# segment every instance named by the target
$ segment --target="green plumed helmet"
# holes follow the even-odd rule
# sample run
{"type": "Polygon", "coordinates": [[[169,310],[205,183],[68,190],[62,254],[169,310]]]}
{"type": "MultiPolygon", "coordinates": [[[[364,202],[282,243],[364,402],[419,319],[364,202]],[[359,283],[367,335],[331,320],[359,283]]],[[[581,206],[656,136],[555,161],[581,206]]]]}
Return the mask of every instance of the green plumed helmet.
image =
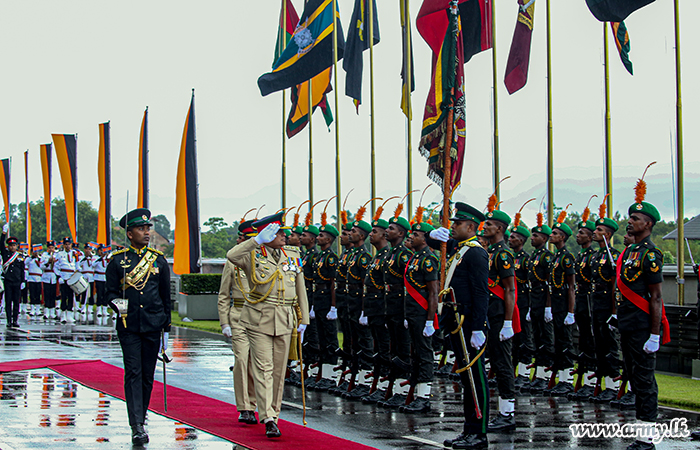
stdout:
{"type": "Polygon", "coordinates": [[[555,222],[553,229],[557,229],[563,232],[569,237],[572,235],[572,231],[570,227],[566,224],[562,222],[562,223],[557,222],[556,224],[555,222]]]}
{"type": "Polygon", "coordinates": [[[596,223],[595,222],[591,220],[586,220],[588,221],[583,221],[579,222],[578,227],[580,229],[587,229],[594,232],[596,223]]]}
{"type": "Polygon", "coordinates": [[[303,227],[303,232],[308,232],[316,236],[320,235],[319,234],[319,230],[316,226],[312,225],[308,225],[303,227]]]}
{"type": "Polygon", "coordinates": [[[372,227],[377,227],[381,228],[385,230],[388,228],[389,224],[386,220],[382,219],[379,219],[372,221],[372,227]]]}
{"type": "Polygon", "coordinates": [[[411,227],[412,231],[419,231],[427,233],[429,233],[435,229],[432,225],[425,222],[419,222],[421,223],[416,223],[411,227]]]}
{"type": "Polygon", "coordinates": [[[408,220],[402,217],[393,217],[389,220],[389,224],[395,224],[402,227],[403,228],[407,231],[411,230],[411,226],[408,221],[408,220]]]}
{"type": "Polygon", "coordinates": [[[511,227],[510,230],[511,233],[515,233],[519,234],[525,238],[530,238],[531,234],[525,223],[522,222],[521,221],[517,227],[511,227]]]}
{"type": "Polygon", "coordinates": [[[322,226],[321,227],[319,231],[328,233],[334,236],[335,237],[339,237],[339,232],[334,226],[327,224],[322,226]]]}
{"type": "Polygon", "coordinates": [[[601,218],[596,221],[596,225],[603,225],[608,227],[614,231],[612,232],[617,232],[619,229],[618,223],[609,218],[601,218]]]}
{"type": "Polygon", "coordinates": [[[494,220],[502,222],[507,227],[509,226],[511,222],[511,218],[505,212],[498,210],[493,210],[495,211],[488,212],[486,215],[486,220],[494,220]]]}
{"type": "Polygon", "coordinates": [[[292,229],[293,232],[299,234],[299,235],[303,234],[304,228],[303,226],[298,226],[292,229]]]}
{"type": "Polygon", "coordinates": [[[628,210],[628,214],[630,215],[633,213],[641,213],[646,215],[652,219],[654,224],[661,220],[659,212],[655,206],[645,201],[640,201],[642,202],[635,203],[630,206],[628,210]]]}
{"type": "Polygon", "coordinates": [[[352,227],[357,227],[364,231],[368,234],[371,233],[372,229],[371,225],[363,220],[358,220],[360,221],[354,221],[352,225],[354,226],[352,227]]]}
{"type": "Polygon", "coordinates": [[[544,224],[543,225],[534,227],[531,230],[532,233],[536,233],[535,232],[543,234],[550,236],[552,232],[552,230],[548,225],[544,224]]]}

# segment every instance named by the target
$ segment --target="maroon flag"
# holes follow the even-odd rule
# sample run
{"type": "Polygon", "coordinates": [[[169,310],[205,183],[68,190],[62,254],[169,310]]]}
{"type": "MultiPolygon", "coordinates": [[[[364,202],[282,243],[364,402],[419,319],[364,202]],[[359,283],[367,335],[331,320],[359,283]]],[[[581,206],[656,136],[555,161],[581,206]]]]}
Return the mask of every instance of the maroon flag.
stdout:
{"type": "Polygon", "coordinates": [[[468,62],[474,55],[482,51],[492,48],[492,0],[459,0],[459,13],[462,31],[463,46],[464,52],[464,63],[468,62]]]}
{"type": "Polygon", "coordinates": [[[518,0],[519,10],[515,29],[506,68],[504,82],[510,95],[521,89],[526,84],[527,80],[531,47],[531,40],[534,23],[534,14],[535,0],[518,0]]]}

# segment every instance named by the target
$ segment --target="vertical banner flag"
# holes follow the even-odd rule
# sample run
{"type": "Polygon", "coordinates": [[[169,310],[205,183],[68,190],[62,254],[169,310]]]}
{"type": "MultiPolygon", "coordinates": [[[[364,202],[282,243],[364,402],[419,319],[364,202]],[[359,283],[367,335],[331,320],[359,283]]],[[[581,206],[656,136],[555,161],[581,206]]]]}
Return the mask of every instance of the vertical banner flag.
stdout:
{"type": "Polygon", "coordinates": [[[534,23],[534,16],[535,0],[518,0],[519,8],[516,25],[510,50],[505,74],[504,83],[510,95],[523,88],[527,81],[531,46],[531,41],[534,23]]]}
{"type": "Polygon", "coordinates": [[[62,182],[65,202],[67,220],[73,242],[77,242],[77,174],[77,135],[73,134],[51,134],[55,148],[59,170],[62,182]]]}
{"type": "Polygon", "coordinates": [[[426,103],[419,150],[429,163],[428,176],[442,188],[444,175],[444,162],[441,156],[446,145],[450,146],[450,155],[453,159],[451,173],[450,188],[451,192],[460,184],[464,155],[466,131],[465,114],[463,40],[460,36],[460,22],[455,16],[462,13],[457,6],[457,0],[424,0],[416,21],[416,27],[433,52],[431,85],[426,103]],[[444,143],[446,137],[448,108],[454,104],[453,141],[449,144],[444,143]]]}
{"type": "Polygon", "coordinates": [[[175,229],[174,234],[175,242],[173,271],[178,274],[200,273],[201,257],[199,215],[198,181],[196,144],[194,94],[193,90],[190,106],[184,128],[178,164],[176,187],[175,229]]]}
{"type": "Polygon", "coordinates": [[[622,22],[633,12],[654,2],[656,0],[586,0],[587,5],[592,14],[601,22],[622,22]]]}
{"type": "Polygon", "coordinates": [[[287,46],[273,66],[272,72],[264,74],[257,80],[260,91],[263,96],[304,83],[319,74],[333,65],[333,13],[337,18],[336,23],[338,24],[337,39],[338,61],[343,58],[345,43],[337,9],[333,12],[333,0],[309,0],[305,5],[304,11],[287,46]]]}
{"type": "Polygon", "coordinates": [[[32,232],[31,215],[31,211],[30,207],[29,196],[28,157],[29,152],[28,150],[24,152],[25,185],[25,194],[26,216],[26,241],[30,249],[32,244],[31,237],[32,232]]]}
{"type": "Polygon", "coordinates": [[[408,98],[415,89],[414,65],[413,56],[412,30],[411,26],[409,5],[408,0],[400,0],[400,16],[402,31],[402,67],[401,71],[402,87],[401,108],[407,118],[412,121],[412,113],[410,104],[408,98]],[[410,91],[409,88],[409,79],[410,81],[410,91]]]}
{"type": "Polygon", "coordinates": [[[465,63],[469,61],[473,55],[486,50],[492,48],[492,25],[491,2],[495,0],[460,0],[459,10],[462,32],[464,59],[465,63]]]}
{"type": "Polygon", "coordinates": [[[273,67],[282,54],[283,49],[285,48],[292,38],[295,29],[299,22],[299,17],[291,1],[292,0],[282,0],[287,3],[280,11],[280,16],[278,32],[274,56],[273,67]],[[286,8],[286,17],[283,18],[284,14],[286,8]]]}
{"type": "Polygon", "coordinates": [[[44,199],[44,203],[46,219],[46,240],[47,242],[51,240],[51,209],[52,205],[51,200],[51,186],[52,164],[52,144],[40,144],[40,157],[42,172],[44,199]]]}
{"type": "Polygon", "coordinates": [[[627,71],[633,76],[633,66],[631,61],[629,58],[629,53],[631,48],[629,35],[624,22],[610,22],[615,42],[622,62],[627,71]]]}
{"type": "Polygon", "coordinates": [[[373,45],[377,45],[380,41],[380,36],[376,4],[376,0],[355,0],[355,3],[349,26],[343,65],[346,75],[345,91],[346,95],[352,98],[358,114],[361,102],[362,90],[363,58],[363,52],[370,48],[369,35],[369,22],[370,14],[369,5],[371,1],[373,20],[373,45]]]}
{"type": "Polygon", "coordinates": [[[4,205],[5,219],[6,223],[10,223],[11,216],[10,207],[10,158],[0,160],[0,186],[2,193],[4,205]]]}
{"type": "Polygon", "coordinates": [[[110,122],[99,124],[98,172],[98,178],[100,198],[100,204],[98,212],[97,242],[106,245],[111,245],[111,150],[110,127],[110,122]]]}
{"type": "MultiPolygon", "coordinates": [[[[308,122],[308,95],[309,83],[308,81],[291,88],[291,106],[286,126],[286,133],[289,138],[294,136],[304,129],[308,122]]],[[[327,127],[329,127],[333,121],[333,115],[328,103],[327,96],[332,90],[331,82],[332,66],[311,79],[313,111],[320,107],[324,117],[327,127]]]]}
{"type": "MultiPolygon", "coordinates": [[[[137,208],[149,208],[149,166],[148,143],[148,107],[146,107],[141,126],[139,144],[138,184],[137,208]]],[[[105,245],[109,245],[108,241],[105,245]]]]}

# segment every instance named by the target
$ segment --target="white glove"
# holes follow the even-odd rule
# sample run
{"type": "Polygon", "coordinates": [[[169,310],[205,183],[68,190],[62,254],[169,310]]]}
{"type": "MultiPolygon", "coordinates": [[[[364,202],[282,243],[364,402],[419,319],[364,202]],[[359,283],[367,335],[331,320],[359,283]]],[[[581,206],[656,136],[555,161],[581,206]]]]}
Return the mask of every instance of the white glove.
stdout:
{"type": "Polygon", "coordinates": [[[360,317],[359,320],[360,325],[367,326],[368,326],[368,320],[366,316],[365,317],[364,312],[362,312],[360,317]]]}
{"type": "MultiPolygon", "coordinates": [[[[608,324],[608,326],[611,331],[615,331],[616,330],[616,326],[612,325],[613,324],[608,324]]],[[[616,322],[617,320],[617,314],[613,314],[612,313],[611,318],[614,318],[616,322]]],[[[608,320],[610,320],[609,318],[608,320]]]]}
{"type": "Polygon", "coordinates": [[[25,282],[22,282],[20,288],[22,290],[24,290],[26,286],[25,282]]]}
{"type": "Polygon", "coordinates": [[[254,237],[255,242],[260,245],[268,243],[274,240],[280,228],[280,225],[276,223],[272,223],[267,226],[262,230],[258,234],[258,235],[254,237]]]}
{"type": "Polygon", "coordinates": [[[229,325],[225,325],[222,330],[222,334],[226,337],[231,338],[232,336],[231,328],[229,325]]]}
{"type": "Polygon", "coordinates": [[[435,333],[435,329],[433,325],[433,321],[429,320],[427,320],[423,331],[423,336],[426,337],[430,337],[435,333]]]}
{"type": "Polygon", "coordinates": [[[566,317],[564,321],[564,325],[573,325],[575,322],[575,317],[573,313],[569,312],[568,312],[566,317]]]}
{"type": "Polygon", "coordinates": [[[311,319],[315,319],[315,316],[314,307],[312,306],[309,312],[309,318],[311,319]]]}
{"type": "Polygon", "coordinates": [[[159,353],[162,353],[166,351],[167,349],[169,336],[169,332],[164,332],[162,337],[160,346],[159,353]]]}
{"type": "Polygon", "coordinates": [[[449,239],[450,235],[450,231],[443,227],[441,227],[437,229],[430,232],[429,235],[431,238],[442,242],[447,242],[449,239]]]}
{"type": "Polygon", "coordinates": [[[504,323],[499,335],[499,338],[501,342],[506,341],[514,336],[514,331],[512,327],[512,320],[504,320],[504,323]]]}
{"type": "Polygon", "coordinates": [[[299,341],[302,342],[303,342],[304,334],[305,328],[306,330],[307,325],[303,324],[299,324],[297,328],[297,331],[299,335],[299,341]]]}
{"type": "Polygon", "coordinates": [[[547,323],[552,322],[553,318],[552,309],[551,307],[545,307],[544,318],[545,322],[547,323]]]}
{"type": "Polygon", "coordinates": [[[331,308],[327,315],[326,314],[326,319],[330,321],[338,319],[337,318],[337,308],[333,306],[331,306],[331,308]]]}
{"type": "Polygon", "coordinates": [[[476,349],[480,349],[484,344],[486,340],[486,337],[483,331],[473,331],[471,336],[470,343],[471,346],[476,349]]]}
{"type": "Polygon", "coordinates": [[[408,321],[405,319],[404,318],[403,324],[405,329],[408,329],[408,321]]]}
{"type": "Polygon", "coordinates": [[[3,226],[2,230],[3,234],[7,234],[9,231],[9,224],[7,223],[6,222],[3,226]]]}
{"type": "Polygon", "coordinates": [[[528,309],[528,311],[526,315],[526,320],[527,322],[531,322],[531,316],[530,309],[528,309]]]}
{"type": "Polygon", "coordinates": [[[657,352],[659,349],[660,336],[657,334],[651,334],[648,340],[647,341],[644,345],[643,349],[646,353],[651,354],[657,352]]]}

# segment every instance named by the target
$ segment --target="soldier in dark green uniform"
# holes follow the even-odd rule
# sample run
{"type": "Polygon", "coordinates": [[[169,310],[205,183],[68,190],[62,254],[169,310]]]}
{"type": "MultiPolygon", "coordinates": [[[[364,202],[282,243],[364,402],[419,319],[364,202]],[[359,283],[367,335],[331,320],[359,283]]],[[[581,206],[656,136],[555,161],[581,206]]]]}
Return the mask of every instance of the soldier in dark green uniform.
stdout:
{"type": "Polygon", "coordinates": [[[426,241],[426,235],[435,229],[431,225],[420,221],[420,216],[412,227],[413,243],[415,252],[409,260],[404,282],[408,293],[405,304],[405,314],[413,352],[411,378],[411,384],[414,388],[415,400],[409,404],[399,409],[399,411],[409,413],[422,413],[430,410],[430,402],[431,384],[433,377],[433,362],[432,337],[438,327],[436,314],[438,302],[439,278],[439,263],[426,241]]]}
{"type": "Polygon", "coordinates": [[[510,229],[509,245],[514,255],[514,271],[517,293],[517,303],[520,316],[521,331],[513,337],[513,365],[517,364],[517,371],[518,375],[515,381],[515,390],[530,383],[530,370],[526,367],[531,364],[536,351],[533,342],[531,322],[527,320],[530,309],[530,291],[528,277],[530,256],[523,248],[526,241],[530,236],[530,232],[526,225],[519,220],[519,212],[510,229]]]}
{"type": "MultiPolygon", "coordinates": [[[[625,369],[636,397],[636,418],[641,421],[651,423],[656,422],[658,413],[658,388],[654,373],[656,360],[655,355],[659,348],[660,343],[665,343],[670,339],[668,324],[664,310],[661,290],[663,259],[662,253],[651,240],[650,236],[654,226],[660,219],[659,211],[651,204],[643,200],[646,187],[644,181],[640,180],[635,188],[637,195],[634,203],[628,209],[629,218],[627,228],[628,234],[634,238],[635,243],[627,247],[621,257],[621,266],[617,267],[617,285],[621,295],[617,306],[618,326],[625,369]],[[663,341],[661,341],[661,328],[663,324],[663,341]]],[[[640,438],[629,446],[627,450],[644,450],[656,448],[650,439],[640,438]]]]}
{"type": "Polygon", "coordinates": [[[336,228],[331,225],[323,224],[323,219],[317,239],[317,243],[321,250],[314,259],[313,265],[314,271],[313,275],[314,281],[314,304],[319,342],[321,367],[317,381],[312,387],[317,390],[325,390],[338,386],[332,379],[334,366],[338,363],[336,354],[338,346],[337,328],[336,324],[337,316],[335,284],[336,273],[338,264],[338,258],[332,248],[335,240],[339,234],[336,228]]]}
{"type": "MultiPolygon", "coordinates": [[[[595,355],[597,363],[596,374],[599,381],[605,380],[605,389],[592,399],[597,403],[603,403],[615,400],[617,393],[615,389],[618,382],[612,379],[619,375],[620,366],[617,362],[619,353],[618,339],[611,329],[608,324],[610,317],[616,315],[615,292],[615,271],[620,252],[612,246],[612,237],[619,227],[615,221],[605,216],[605,203],[602,204],[600,217],[596,223],[593,239],[598,245],[598,251],[591,257],[592,286],[591,307],[591,316],[593,328],[593,337],[595,348],[595,355]]],[[[628,395],[626,402],[630,400],[628,395]]]]}
{"type": "MultiPolygon", "coordinates": [[[[340,244],[343,250],[339,258],[335,281],[336,285],[335,291],[339,325],[343,336],[343,345],[340,353],[342,361],[340,365],[344,368],[349,367],[352,353],[352,339],[351,324],[349,316],[347,294],[347,274],[349,262],[354,251],[354,247],[349,240],[349,236],[352,224],[344,223],[341,228],[340,237],[340,244]]],[[[331,388],[328,392],[337,395],[347,390],[348,385],[348,381],[341,381],[337,388],[331,388]]]]}
{"type": "Polygon", "coordinates": [[[570,227],[563,222],[566,216],[566,211],[563,211],[554,225],[550,239],[550,243],[556,247],[557,251],[554,255],[550,264],[549,292],[550,296],[549,303],[552,309],[554,337],[554,357],[552,379],[559,371],[559,382],[552,388],[544,391],[548,394],[554,396],[565,396],[573,391],[573,379],[569,371],[573,366],[573,346],[571,325],[575,323],[574,311],[575,307],[575,259],[565,246],[566,241],[572,234],[570,227]]]}
{"type": "MultiPolygon", "coordinates": [[[[575,294],[575,321],[579,331],[578,346],[578,363],[577,372],[579,376],[578,380],[582,381],[588,370],[595,370],[595,355],[591,321],[590,300],[592,289],[592,279],[591,260],[595,252],[591,245],[596,223],[589,219],[590,211],[586,206],[579,223],[575,241],[581,248],[575,260],[575,279],[576,283],[575,294]]],[[[577,387],[583,384],[577,381],[577,387]]]]}
{"type": "Polygon", "coordinates": [[[170,276],[169,266],[162,252],[148,247],[151,225],[149,221],[151,214],[149,210],[141,208],[131,211],[120,219],[120,226],[125,229],[131,246],[113,253],[112,258],[106,269],[106,301],[110,303],[115,311],[119,309],[112,303],[118,299],[128,299],[128,313],[116,321],[116,329],[123,355],[124,367],[124,390],[129,420],[132,431],[132,443],[139,446],[150,441],[144,428],[145,418],[150,399],[159,349],[166,350],[171,323],[170,276]]]}
{"type": "Polygon", "coordinates": [[[546,248],[546,244],[552,232],[551,228],[543,223],[543,213],[537,213],[537,225],[531,229],[531,243],[535,250],[530,258],[528,277],[530,285],[530,316],[533,333],[533,338],[535,350],[535,364],[536,368],[535,375],[531,383],[522,387],[522,391],[537,393],[541,392],[547,387],[546,374],[544,368],[551,366],[553,351],[553,335],[551,306],[547,306],[549,267],[552,256],[551,252],[546,248]]]}
{"type": "MultiPolygon", "coordinates": [[[[307,215],[307,223],[302,229],[300,240],[301,245],[304,250],[302,254],[303,273],[307,295],[307,299],[309,307],[309,315],[310,323],[305,331],[303,346],[303,351],[304,359],[308,368],[311,364],[319,362],[322,349],[320,348],[317,323],[315,318],[313,284],[314,276],[314,261],[319,252],[318,251],[316,239],[319,233],[318,227],[310,224],[311,217],[309,212],[307,215]]],[[[315,377],[309,376],[304,378],[306,387],[312,386],[315,382],[315,377]]],[[[319,370],[316,375],[321,374],[319,370]]]]}
{"type": "Polygon", "coordinates": [[[484,235],[489,241],[489,305],[488,314],[489,328],[487,349],[491,366],[496,375],[499,395],[499,412],[493,420],[489,422],[488,427],[490,432],[514,430],[516,426],[514,415],[515,397],[515,384],[514,371],[512,363],[512,339],[515,333],[519,331],[519,320],[514,322],[516,312],[515,297],[514,256],[504,241],[504,234],[512,220],[504,211],[494,210],[487,213],[484,225],[484,235]]]}
{"type": "Polygon", "coordinates": [[[364,377],[371,367],[370,363],[373,353],[373,346],[371,333],[368,327],[368,319],[363,313],[362,308],[364,285],[365,278],[370,265],[371,257],[364,247],[365,241],[372,229],[371,225],[357,217],[362,214],[357,214],[350,235],[350,242],[354,245],[355,249],[349,262],[347,274],[348,306],[349,314],[352,327],[353,356],[352,367],[352,376],[347,392],[342,396],[354,399],[359,399],[369,394],[369,386],[362,384],[364,377]]]}

